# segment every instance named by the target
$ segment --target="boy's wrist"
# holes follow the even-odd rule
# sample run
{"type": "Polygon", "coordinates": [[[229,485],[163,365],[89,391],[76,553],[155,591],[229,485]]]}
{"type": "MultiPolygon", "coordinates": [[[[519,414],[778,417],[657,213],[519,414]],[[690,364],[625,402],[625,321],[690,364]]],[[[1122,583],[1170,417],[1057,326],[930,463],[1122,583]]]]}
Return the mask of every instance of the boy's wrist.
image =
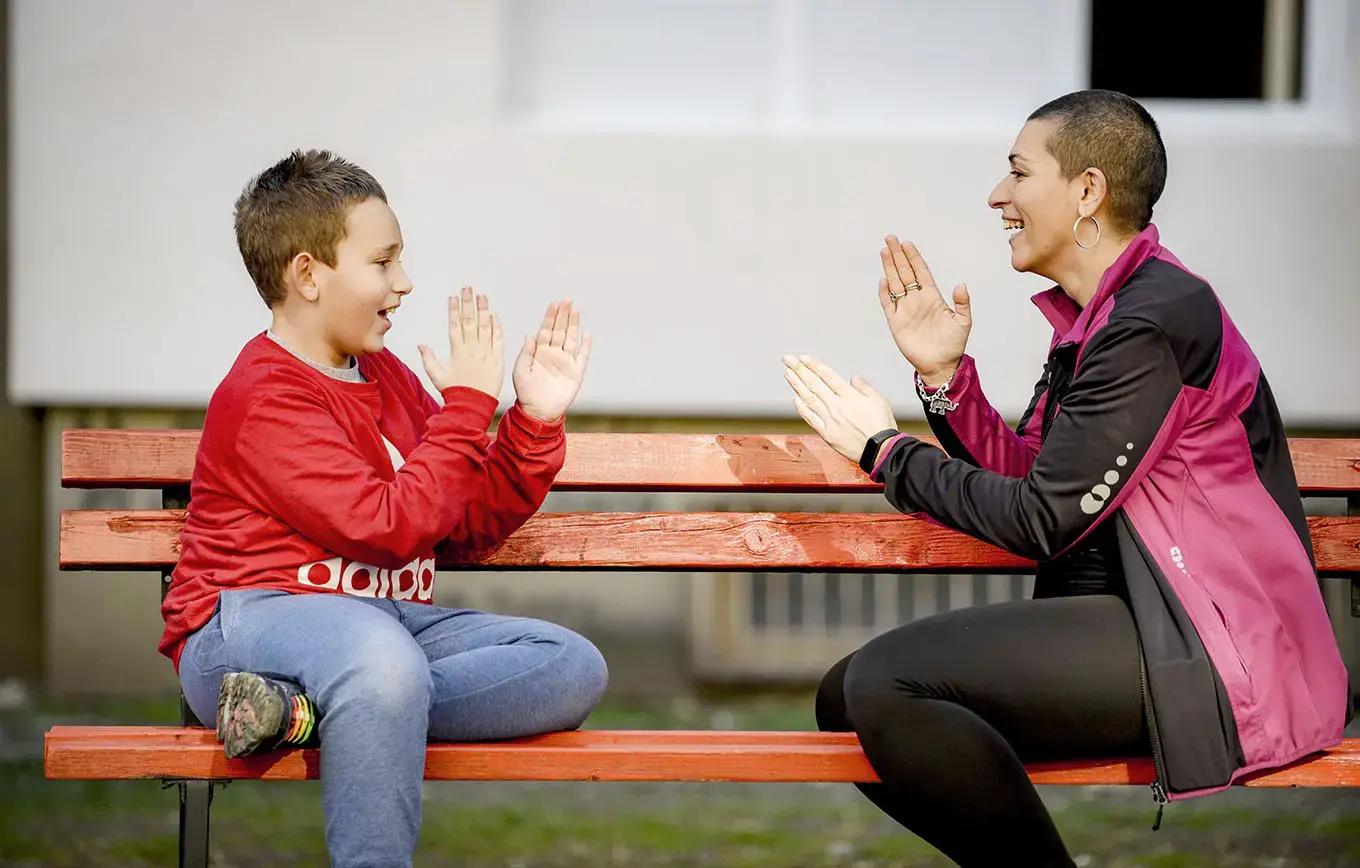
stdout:
{"type": "Polygon", "coordinates": [[[565,413],[559,413],[554,416],[540,409],[528,405],[517,399],[511,409],[523,417],[524,421],[529,422],[534,428],[539,429],[535,433],[559,428],[563,425],[565,418],[565,413]]]}
{"type": "Polygon", "coordinates": [[[499,403],[497,399],[480,390],[468,386],[458,385],[448,387],[440,392],[444,404],[440,417],[458,420],[457,426],[460,430],[466,428],[487,431],[495,418],[499,403]]]}
{"type": "Polygon", "coordinates": [[[500,400],[496,397],[480,389],[468,385],[458,384],[443,388],[440,393],[446,406],[456,403],[465,405],[469,403],[486,407],[490,407],[493,413],[500,400]]]}

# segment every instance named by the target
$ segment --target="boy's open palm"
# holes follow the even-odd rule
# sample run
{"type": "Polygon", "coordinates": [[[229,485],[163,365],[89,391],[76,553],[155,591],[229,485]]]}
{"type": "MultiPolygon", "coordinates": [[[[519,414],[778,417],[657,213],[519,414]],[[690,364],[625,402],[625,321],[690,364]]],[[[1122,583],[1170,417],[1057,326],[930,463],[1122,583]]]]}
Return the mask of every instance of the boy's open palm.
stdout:
{"type": "Polygon", "coordinates": [[[427,345],[419,345],[419,351],[427,374],[440,392],[452,386],[466,386],[498,398],[503,382],[505,364],[500,321],[490,312],[486,296],[479,293],[475,299],[471,287],[463,287],[460,296],[449,296],[448,308],[449,359],[441,362],[427,345]]]}
{"type": "Polygon", "coordinates": [[[580,335],[579,314],[570,301],[550,303],[537,333],[527,337],[513,368],[512,379],[519,403],[528,414],[542,421],[555,421],[564,415],[578,393],[583,380],[590,352],[590,335],[580,335]]]}

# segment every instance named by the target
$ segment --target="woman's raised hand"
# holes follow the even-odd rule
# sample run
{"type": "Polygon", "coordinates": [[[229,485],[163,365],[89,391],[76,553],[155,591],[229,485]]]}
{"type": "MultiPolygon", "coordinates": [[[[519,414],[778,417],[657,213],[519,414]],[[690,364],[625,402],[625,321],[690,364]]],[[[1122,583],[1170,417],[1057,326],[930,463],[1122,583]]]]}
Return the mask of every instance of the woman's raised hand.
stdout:
{"type": "Polygon", "coordinates": [[[911,242],[901,243],[892,235],[885,238],[887,246],[880,251],[884,274],[879,284],[879,299],[895,343],[904,356],[918,372],[926,386],[939,386],[951,377],[960,363],[972,324],[970,302],[966,285],[960,284],[953,289],[954,308],[945,301],[920,253],[911,242]]]}

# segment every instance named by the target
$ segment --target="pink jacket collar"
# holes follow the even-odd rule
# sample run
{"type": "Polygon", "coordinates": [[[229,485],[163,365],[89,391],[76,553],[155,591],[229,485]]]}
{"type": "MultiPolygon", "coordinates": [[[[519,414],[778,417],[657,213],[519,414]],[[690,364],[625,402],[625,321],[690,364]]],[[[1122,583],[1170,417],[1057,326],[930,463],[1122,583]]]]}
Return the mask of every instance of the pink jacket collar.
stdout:
{"type": "Polygon", "coordinates": [[[1083,310],[1058,285],[1036,295],[1031,299],[1054,328],[1059,337],[1056,343],[1075,343],[1079,345],[1084,341],[1090,321],[1108,298],[1124,284],[1136,269],[1149,259],[1157,257],[1162,250],[1158,231],[1154,224],[1150,224],[1133,239],[1125,250],[1103,275],[1095,295],[1083,310]]]}

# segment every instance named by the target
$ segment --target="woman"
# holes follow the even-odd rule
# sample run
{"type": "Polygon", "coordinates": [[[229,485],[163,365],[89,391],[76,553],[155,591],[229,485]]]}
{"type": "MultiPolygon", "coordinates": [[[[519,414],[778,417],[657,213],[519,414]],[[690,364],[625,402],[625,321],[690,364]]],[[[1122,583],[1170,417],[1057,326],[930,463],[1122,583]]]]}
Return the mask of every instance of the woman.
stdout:
{"type": "Polygon", "coordinates": [[[1347,678],[1317,584],[1309,535],[1281,419],[1257,360],[1210,287],[1162,247],[1150,216],[1166,180],[1166,155],[1156,124],[1143,107],[1124,94],[1090,90],[1066,95],[1034,111],[1014,142],[1008,172],[989,197],[1010,234],[1011,266],[1058,284],[1033,300],[1054,327],[1048,361],[1016,431],[1010,430],[985,398],[965,347],[972,320],[967,288],[956,287],[949,307],[915,246],[888,237],[878,297],[895,341],[912,366],[927,418],[945,451],[898,432],[888,401],[857,377],[849,384],[815,359],[784,357],[798,412],[830,444],[884,483],[889,502],[1038,562],[1034,599],[954,611],[908,624],[878,637],[828,671],[817,696],[817,719],[822,730],[855,731],[882,783],[861,787],[871,801],[961,865],[1074,865],[1024,769],[1024,761],[1152,754],[1159,819],[1164,801],[1218,791],[1247,772],[1282,765],[1339,742],[1349,712],[1347,678]]]}

